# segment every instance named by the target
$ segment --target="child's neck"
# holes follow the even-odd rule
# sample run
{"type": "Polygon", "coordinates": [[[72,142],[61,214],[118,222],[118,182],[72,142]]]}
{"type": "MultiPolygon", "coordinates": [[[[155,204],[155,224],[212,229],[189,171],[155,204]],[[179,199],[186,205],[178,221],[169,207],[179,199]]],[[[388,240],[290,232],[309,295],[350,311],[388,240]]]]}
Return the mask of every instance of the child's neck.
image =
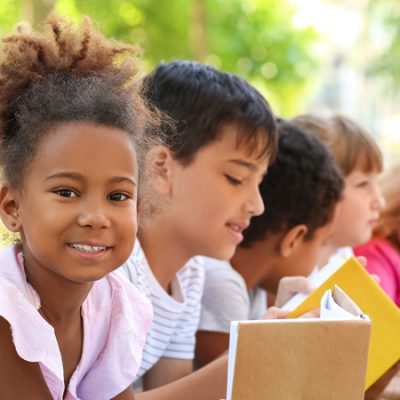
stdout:
{"type": "Polygon", "coordinates": [[[138,236],[140,243],[152,272],[163,289],[169,292],[170,285],[177,273],[187,262],[190,258],[194,256],[179,239],[175,234],[168,229],[169,224],[163,223],[156,226],[152,224],[139,231],[138,236]]]}
{"type": "Polygon", "coordinates": [[[53,280],[51,275],[40,269],[31,270],[25,266],[25,270],[28,281],[36,291],[40,299],[41,306],[39,312],[51,325],[67,323],[75,318],[80,317],[81,313],[81,307],[87,296],[93,284],[94,283],[80,284],[73,282],[63,281],[55,276],[53,280]]]}

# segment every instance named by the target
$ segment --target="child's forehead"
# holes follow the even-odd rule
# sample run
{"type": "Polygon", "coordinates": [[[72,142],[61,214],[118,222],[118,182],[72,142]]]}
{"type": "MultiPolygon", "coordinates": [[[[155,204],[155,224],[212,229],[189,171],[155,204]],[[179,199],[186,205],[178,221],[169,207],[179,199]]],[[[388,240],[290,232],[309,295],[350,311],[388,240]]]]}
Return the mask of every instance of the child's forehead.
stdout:
{"type": "Polygon", "coordinates": [[[345,179],[348,179],[364,177],[375,177],[379,175],[382,171],[381,167],[368,162],[367,163],[365,159],[361,161],[359,160],[351,170],[345,177],[345,179]]]}
{"type": "Polygon", "coordinates": [[[244,157],[262,162],[266,160],[270,157],[272,144],[270,142],[270,135],[262,128],[249,130],[249,128],[242,127],[237,124],[230,123],[228,124],[223,124],[218,128],[215,140],[210,143],[209,146],[220,146],[224,144],[242,154],[244,157]]]}

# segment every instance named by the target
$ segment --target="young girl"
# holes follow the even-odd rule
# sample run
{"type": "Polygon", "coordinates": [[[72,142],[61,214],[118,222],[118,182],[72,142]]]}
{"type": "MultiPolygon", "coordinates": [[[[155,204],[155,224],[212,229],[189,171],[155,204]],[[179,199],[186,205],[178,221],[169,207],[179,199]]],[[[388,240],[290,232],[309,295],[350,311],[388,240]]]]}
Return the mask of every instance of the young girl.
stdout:
{"type": "Polygon", "coordinates": [[[363,256],[367,258],[368,262],[366,267],[369,272],[378,275],[380,279],[380,285],[400,308],[400,184],[399,180],[400,174],[400,162],[397,162],[385,173],[380,181],[380,186],[382,190],[386,205],[382,211],[381,216],[373,234],[373,239],[367,243],[359,246],[354,249],[355,254],[363,256]]]}
{"type": "Polygon", "coordinates": [[[1,158],[5,180],[0,193],[0,215],[7,228],[20,234],[21,242],[0,254],[0,399],[134,399],[130,387],[140,363],[146,334],[151,318],[151,307],[145,298],[125,279],[112,272],[127,259],[133,247],[137,228],[136,215],[138,172],[142,133],[148,124],[150,116],[143,105],[133,80],[137,71],[132,61],[136,53],[135,49],[104,38],[87,20],[76,30],[66,21],[52,15],[48,20],[44,34],[18,31],[3,40],[5,44],[0,69],[0,110],[1,158]]]}
{"type": "MultiPolygon", "coordinates": [[[[374,227],[377,225],[384,202],[378,183],[378,176],[382,169],[382,155],[372,136],[362,127],[352,120],[342,115],[335,115],[325,118],[313,115],[307,114],[297,117],[293,120],[297,125],[314,134],[326,145],[335,159],[344,176],[345,186],[342,201],[337,205],[336,219],[333,234],[328,243],[326,254],[322,254],[320,265],[329,260],[339,266],[345,258],[353,255],[353,247],[366,242],[371,238],[374,227]]],[[[372,386],[368,390],[365,395],[366,400],[376,399],[399,368],[400,364],[396,364],[372,386]]]]}
{"type": "Polygon", "coordinates": [[[308,114],[297,117],[293,120],[296,124],[318,137],[328,148],[335,159],[345,179],[345,187],[342,201],[337,205],[337,218],[333,234],[327,247],[328,251],[325,258],[340,249],[345,256],[352,253],[351,248],[367,241],[371,238],[372,232],[378,221],[384,201],[377,182],[378,176],[382,169],[382,155],[372,136],[358,124],[344,116],[336,115],[326,118],[308,114]]]}

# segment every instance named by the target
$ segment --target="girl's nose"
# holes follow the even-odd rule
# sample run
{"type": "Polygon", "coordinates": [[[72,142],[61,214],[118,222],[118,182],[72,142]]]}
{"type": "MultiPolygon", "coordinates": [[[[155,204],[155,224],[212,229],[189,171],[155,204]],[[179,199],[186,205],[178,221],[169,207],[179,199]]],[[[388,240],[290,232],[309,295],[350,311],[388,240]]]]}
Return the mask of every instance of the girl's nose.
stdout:
{"type": "Polygon", "coordinates": [[[374,186],[374,190],[373,207],[376,209],[380,210],[384,208],[386,204],[385,198],[383,197],[382,193],[378,184],[376,183],[374,186]]]}
{"type": "Polygon", "coordinates": [[[103,207],[96,206],[90,205],[92,206],[84,207],[86,208],[80,212],[78,219],[78,224],[83,227],[88,227],[93,229],[97,229],[108,228],[110,225],[110,221],[106,214],[106,213],[103,207]]]}

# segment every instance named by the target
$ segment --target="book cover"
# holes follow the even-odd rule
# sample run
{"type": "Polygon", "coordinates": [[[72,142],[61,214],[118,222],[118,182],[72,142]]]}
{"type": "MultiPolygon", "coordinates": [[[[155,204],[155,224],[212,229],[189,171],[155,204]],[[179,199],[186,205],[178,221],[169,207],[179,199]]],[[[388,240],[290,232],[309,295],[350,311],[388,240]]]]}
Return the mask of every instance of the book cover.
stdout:
{"type": "Polygon", "coordinates": [[[370,328],[370,321],[338,287],[334,291],[326,291],[321,302],[321,317],[326,319],[306,318],[251,321],[235,321],[231,323],[228,371],[227,400],[286,400],[290,399],[303,400],[364,400],[364,391],[370,328]],[[341,308],[345,305],[346,309],[341,308]]]}
{"type": "Polygon", "coordinates": [[[319,306],[321,298],[325,292],[336,284],[347,293],[362,310],[365,313],[369,316],[372,322],[367,372],[365,389],[367,389],[389,369],[394,363],[400,359],[400,311],[398,308],[358,261],[355,257],[351,257],[330,276],[312,293],[293,309],[289,317],[297,317],[319,306]]]}

